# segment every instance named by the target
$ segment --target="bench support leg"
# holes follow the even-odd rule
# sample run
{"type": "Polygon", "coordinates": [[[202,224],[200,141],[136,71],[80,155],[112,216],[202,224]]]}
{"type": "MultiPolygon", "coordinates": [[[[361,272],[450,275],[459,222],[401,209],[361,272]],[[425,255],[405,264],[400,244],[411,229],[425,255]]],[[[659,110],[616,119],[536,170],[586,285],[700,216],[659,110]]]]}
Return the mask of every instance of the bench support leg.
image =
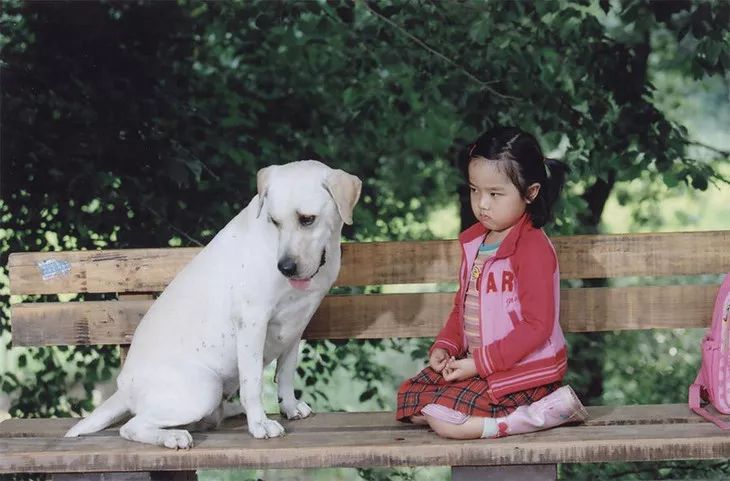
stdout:
{"type": "Polygon", "coordinates": [[[553,464],[537,464],[534,465],[492,466],[456,466],[452,467],[452,481],[557,481],[557,465],[553,464]]]}
{"type": "Polygon", "coordinates": [[[49,478],[53,481],[197,481],[197,476],[195,471],[157,471],[153,472],[116,472],[94,473],[72,473],[54,474],[49,478]]]}

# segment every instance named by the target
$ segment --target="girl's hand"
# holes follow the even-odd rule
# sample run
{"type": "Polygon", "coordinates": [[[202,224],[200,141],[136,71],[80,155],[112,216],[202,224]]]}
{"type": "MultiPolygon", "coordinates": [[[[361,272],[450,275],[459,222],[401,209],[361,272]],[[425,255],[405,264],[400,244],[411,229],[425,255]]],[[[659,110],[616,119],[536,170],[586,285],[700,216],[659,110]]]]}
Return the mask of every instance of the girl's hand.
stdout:
{"type": "Polygon", "coordinates": [[[478,374],[474,360],[471,358],[456,360],[451,358],[443,370],[443,376],[445,380],[450,382],[468,379],[477,375],[478,374]]]}
{"type": "Polygon", "coordinates": [[[447,363],[449,359],[449,354],[445,349],[441,348],[434,348],[430,355],[429,362],[430,367],[436,372],[439,373],[443,370],[447,363]]]}

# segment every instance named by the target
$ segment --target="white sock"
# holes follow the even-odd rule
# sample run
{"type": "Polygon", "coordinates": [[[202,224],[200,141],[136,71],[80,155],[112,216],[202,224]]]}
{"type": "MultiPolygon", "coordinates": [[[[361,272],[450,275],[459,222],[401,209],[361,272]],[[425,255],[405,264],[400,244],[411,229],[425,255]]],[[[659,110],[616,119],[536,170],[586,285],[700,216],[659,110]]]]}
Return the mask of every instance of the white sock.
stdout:
{"type": "Polygon", "coordinates": [[[481,438],[496,438],[498,431],[498,424],[497,419],[493,418],[485,417],[483,423],[483,428],[481,438]]]}

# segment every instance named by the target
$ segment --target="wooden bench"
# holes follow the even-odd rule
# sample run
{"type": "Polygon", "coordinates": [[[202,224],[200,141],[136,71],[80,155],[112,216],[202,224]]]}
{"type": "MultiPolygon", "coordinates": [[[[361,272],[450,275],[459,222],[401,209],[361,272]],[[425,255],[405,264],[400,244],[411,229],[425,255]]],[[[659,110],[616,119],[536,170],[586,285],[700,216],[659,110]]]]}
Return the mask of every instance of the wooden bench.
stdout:
{"type": "MultiPolygon", "coordinates": [[[[282,468],[410,466],[452,466],[455,479],[555,479],[557,463],[582,463],[713,459],[730,457],[730,436],[691,413],[685,404],[668,405],[589,406],[590,419],[583,425],[562,427],[539,433],[488,440],[459,441],[442,439],[422,427],[397,423],[391,412],[363,413],[319,413],[303,421],[283,422],[289,435],[281,439],[255,440],[249,436],[241,419],[228,420],[219,431],[194,434],[195,448],[189,451],[175,451],[121,440],[115,428],[73,440],[61,437],[73,419],[10,419],[0,424],[0,473],[66,473],[127,473],[123,479],[139,479],[128,473],[151,472],[154,479],[194,479],[194,470],[213,468],[282,468]]],[[[72,252],[15,253],[9,259],[11,290],[14,295],[66,293],[116,293],[115,300],[76,302],[28,302],[12,305],[12,337],[14,346],[129,344],[136,326],[152,301],[146,293],[161,291],[181,267],[199,251],[196,247],[72,252]],[[38,263],[50,259],[68,263],[68,272],[43,281],[38,263]]],[[[596,279],[635,276],[689,276],[730,272],[730,231],[558,237],[554,241],[560,260],[562,279],[596,279]]],[[[681,285],[675,282],[665,285],[623,287],[575,287],[562,289],[561,322],[566,332],[667,328],[702,328],[709,325],[717,284],[681,285]]],[[[328,295],[306,332],[307,339],[433,337],[441,327],[452,304],[453,293],[423,292],[419,293],[328,295]]],[[[343,286],[444,283],[454,282],[461,252],[456,240],[412,242],[352,243],[343,244],[343,265],[337,284],[343,286]]],[[[578,370],[582,367],[573,362],[569,369],[578,370]]]]}

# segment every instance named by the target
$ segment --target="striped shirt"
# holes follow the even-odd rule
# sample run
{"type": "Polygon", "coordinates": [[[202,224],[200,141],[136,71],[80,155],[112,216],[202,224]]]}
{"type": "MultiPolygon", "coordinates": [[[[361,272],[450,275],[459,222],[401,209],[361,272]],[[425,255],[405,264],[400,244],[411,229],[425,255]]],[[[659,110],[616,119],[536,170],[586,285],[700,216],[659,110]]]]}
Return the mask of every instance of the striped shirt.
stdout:
{"type": "Polygon", "coordinates": [[[464,313],[464,330],[467,340],[469,355],[473,350],[482,346],[480,330],[479,313],[480,305],[477,285],[482,272],[483,267],[489,258],[493,256],[498,250],[500,243],[482,244],[479,248],[471,273],[465,298],[464,313]]]}

